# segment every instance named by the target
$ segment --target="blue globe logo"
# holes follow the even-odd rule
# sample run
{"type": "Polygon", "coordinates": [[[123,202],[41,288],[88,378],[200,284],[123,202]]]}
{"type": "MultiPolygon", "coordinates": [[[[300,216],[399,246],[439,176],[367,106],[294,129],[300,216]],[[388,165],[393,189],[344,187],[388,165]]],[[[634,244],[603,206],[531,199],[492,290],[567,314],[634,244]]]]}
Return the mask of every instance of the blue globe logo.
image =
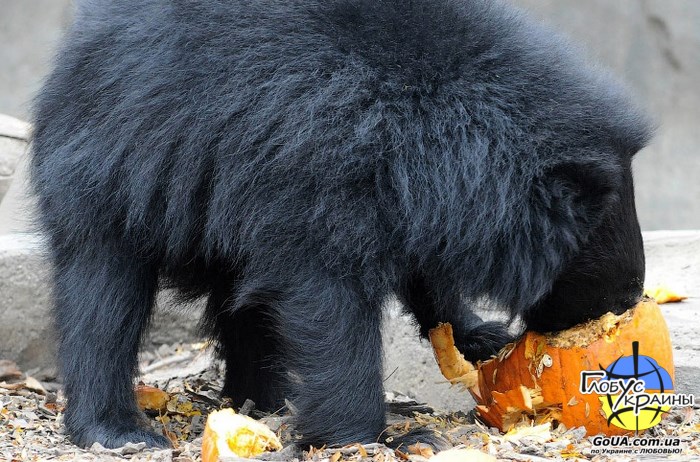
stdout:
{"type": "MultiPolygon", "coordinates": [[[[626,383],[633,379],[644,382],[645,393],[668,393],[673,391],[673,384],[670,374],[665,369],[658,365],[657,361],[649,356],[639,355],[639,342],[633,342],[633,355],[620,357],[606,368],[601,367],[606,373],[606,377],[600,380],[614,380],[626,383]]],[[[670,406],[651,405],[642,408],[636,412],[632,406],[627,406],[622,403],[618,403],[622,396],[608,394],[600,398],[603,410],[606,415],[608,423],[624,429],[637,431],[646,429],[658,424],[663,414],[670,410],[670,406]]]]}

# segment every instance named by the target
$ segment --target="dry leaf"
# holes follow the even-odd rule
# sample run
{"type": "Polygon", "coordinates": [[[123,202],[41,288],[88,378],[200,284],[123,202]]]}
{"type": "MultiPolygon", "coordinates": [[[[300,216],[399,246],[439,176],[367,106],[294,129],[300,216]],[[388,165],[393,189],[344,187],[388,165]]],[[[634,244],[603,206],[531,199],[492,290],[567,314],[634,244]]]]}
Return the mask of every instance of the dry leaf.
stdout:
{"type": "Polygon", "coordinates": [[[418,443],[408,446],[409,453],[419,455],[426,458],[430,458],[435,455],[433,449],[429,445],[421,443],[418,443]]]}
{"type": "Polygon", "coordinates": [[[21,389],[25,387],[25,382],[23,381],[18,382],[14,383],[9,383],[2,381],[4,382],[0,382],[0,388],[13,391],[21,389]]]}
{"type": "Polygon", "coordinates": [[[357,444],[358,451],[361,457],[365,458],[368,457],[368,454],[366,450],[362,444],[357,444]]]}
{"type": "Polygon", "coordinates": [[[178,449],[179,445],[178,438],[176,434],[170,431],[166,428],[164,427],[162,430],[163,435],[170,441],[173,447],[173,449],[178,449]]]}
{"type": "Polygon", "coordinates": [[[22,374],[18,368],[17,364],[12,361],[4,359],[0,359],[0,381],[11,379],[15,379],[19,378],[22,374]]]}
{"type": "Polygon", "coordinates": [[[539,425],[522,424],[515,427],[510,430],[505,434],[504,439],[511,442],[517,442],[526,437],[536,440],[540,443],[544,443],[552,439],[551,431],[551,422],[546,422],[546,423],[539,425]]]}
{"type": "Polygon", "coordinates": [[[574,459],[583,458],[583,456],[580,452],[576,450],[576,448],[573,444],[569,444],[560,454],[562,458],[567,459],[574,459]]]}

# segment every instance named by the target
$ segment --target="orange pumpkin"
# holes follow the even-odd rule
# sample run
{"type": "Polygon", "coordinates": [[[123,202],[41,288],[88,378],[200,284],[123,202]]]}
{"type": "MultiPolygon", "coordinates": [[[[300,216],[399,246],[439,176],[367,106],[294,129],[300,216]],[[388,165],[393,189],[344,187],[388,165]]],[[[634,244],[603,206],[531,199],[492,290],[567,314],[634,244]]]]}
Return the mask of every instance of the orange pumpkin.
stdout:
{"type": "MultiPolygon", "coordinates": [[[[451,326],[444,324],[432,330],[430,334],[437,360],[445,377],[453,383],[461,383],[469,390],[477,403],[476,411],[482,421],[503,431],[507,431],[520,421],[529,420],[537,424],[549,421],[558,421],[569,427],[585,426],[588,435],[603,433],[610,435],[631,433],[627,429],[608,424],[606,401],[605,395],[580,393],[581,371],[599,370],[608,367],[619,358],[633,355],[633,342],[637,342],[638,354],[650,357],[674,379],[672,349],[668,329],[658,306],[653,300],[645,299],[620,316],[609,313],[598,319],[556,334],[541,334],[527,331],[519,341],[505,347],[495,358],[477,364],[475,368],[461,356],[454,346],[451,326]]],[[[654,415],[650,421],[648,427],[657,424],[661,415],[654,415]]]]}
{"type": "Polygon", "coordinates": [[[209,414],[203,435],[202,446],[202,462],[217,462],[220,457],[243,458],[251,458],[261,454],[266,451],[275,451],[283,448],[277,436],[266,425],[246,416],[236,414],[230,407],[209,414]]]}

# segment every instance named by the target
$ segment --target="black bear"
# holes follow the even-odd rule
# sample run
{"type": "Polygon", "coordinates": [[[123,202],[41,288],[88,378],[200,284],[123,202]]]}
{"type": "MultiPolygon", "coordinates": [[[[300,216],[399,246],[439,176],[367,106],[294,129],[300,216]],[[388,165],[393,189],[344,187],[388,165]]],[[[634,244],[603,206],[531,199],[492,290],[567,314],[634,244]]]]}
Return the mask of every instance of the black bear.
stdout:
{"type": "Polygon", "coordinates": [[[54,314],[58,332],[60,368],[68,401],[65,423],[73,442],[114,447],[133,440],[164,447],[166,439],[143,428],[133,393],[139,343],[149,320],[156,290],[165,286],[178,288],[184,297],[209,297],[203,323],[227,365],[224,392],[238,404],[250,397],[263,410],[277,410],[287,397],[298,411],[294,424],[303,445],[375,441],[385,428],[381,342],[382,304],[395,295],[415,318],[423,335],[440,321],[452,322],[459,347],[471,360],[490,356],[510,339],[505,325],[482,321],[470,308],[484,298],[524,319],[531,330],[560,330],[609,310],[620,312],[641,298],[644,265],[641,236],[634,206],[631,160],[649,137],[649,124],[618,83],[580,58],[567,43],[509,5],[483,0],[81,0],[52,70],[35,104],[31,175],[53,266],[54,314]]]}

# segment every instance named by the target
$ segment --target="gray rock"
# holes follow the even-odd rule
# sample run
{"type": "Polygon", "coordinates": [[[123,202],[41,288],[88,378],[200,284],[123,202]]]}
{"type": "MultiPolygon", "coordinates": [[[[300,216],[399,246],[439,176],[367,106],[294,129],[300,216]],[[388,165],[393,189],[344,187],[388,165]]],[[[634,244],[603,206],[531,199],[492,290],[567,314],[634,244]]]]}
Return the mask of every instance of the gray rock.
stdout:
{"type": "MultiPolygon", "coordinates": [[[[0,358],[10,359],[16,362],[22,370],[40,369],[39,377],[55,375],[55,343],[49,310],[51,301],[50,288],[50,273],[43,255],[41,239],[37,235],[25,234],[0,235],[0,321],[0,358]]],[[[186,309],[173,305],[170,292],[164,291],[157,297],[156,314],[145,348],[154,349],[160,345],[181,342],[193,342],[198,340],[197,325],[202,303],[196,303],[186,309]]]]}
{"type": "Polygon", "coordinates": [[[0,113],[0,204],[9,189],[10,184],[13,178],[18,164],[21,158],[26,151],[27,147],[27,141],[29,134],[29,125],[24,122],[6,115],[0,113]]]}
{"type": "Polygon", "coordinates": [[[46,268],[42,261],[40,247],[35,236],[13,234],[0,237],[0,320],[0,358],[12,359],[24,370],[39,367],[50,375],[55,363],[53,353],[52,331],[48,314],[49,298],[46,268]]]}

